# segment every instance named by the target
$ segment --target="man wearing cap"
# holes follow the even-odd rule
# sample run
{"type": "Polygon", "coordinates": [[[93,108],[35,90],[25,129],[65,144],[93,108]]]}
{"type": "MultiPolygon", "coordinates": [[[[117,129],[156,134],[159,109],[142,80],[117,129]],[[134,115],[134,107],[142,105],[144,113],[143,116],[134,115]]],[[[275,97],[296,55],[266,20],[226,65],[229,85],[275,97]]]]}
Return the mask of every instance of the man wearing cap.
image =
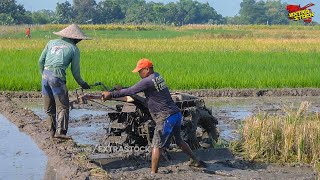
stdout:
{"type": "Polygon", "coordinates": [[[150,60],[146,59],[142,59],[138,61],[136,68],[131,72],[139,72],[139,75],[142,79],[136,84],[126,89],[122,89],[118,91],[110,92],[106,91],[102,93],[102,97],[104,100],[108,100],[112,98],[116,98],[133,95],[140,92],[144,92],[146,97],[148,108],[152,117],[155,121],[156,125],[152,142],[152,164],[151,173],[153,174],[158,172],[158,167],[161,151],[163,148],[167,148],[170,144],[171,138],[174,135],[176,144],[192,159],[190,165],[198,167],[205,167],[205,163],[197,159],[192,152],[188,144],[182,140],[180,133],[181,129],[181,125],[182,115],[179,108],[172,99],[168,88],[164,80],[159,73],[153,71],[153,64],[150,60]]]}
{"type": "Polygon", "coordinates": [[[43,50],[39,60],[40,73],[42,74],[42,93],[44,101],[44,108],[51,122],[50,129],[51,137],[62,138],[68,138],[67,134],[69,115],[69,100],[68,91],[66,85],[66,70],[71,63],[71,71],[76,82],[84,89],[90,89],[90,86],[81,78],[80,71],[80,52],[76,44],[84,39],[91,39],[86,36],[76,24],[73,24],[58,32],[53,33],[62,37],[62,38],[49,41],[43,50]]]}

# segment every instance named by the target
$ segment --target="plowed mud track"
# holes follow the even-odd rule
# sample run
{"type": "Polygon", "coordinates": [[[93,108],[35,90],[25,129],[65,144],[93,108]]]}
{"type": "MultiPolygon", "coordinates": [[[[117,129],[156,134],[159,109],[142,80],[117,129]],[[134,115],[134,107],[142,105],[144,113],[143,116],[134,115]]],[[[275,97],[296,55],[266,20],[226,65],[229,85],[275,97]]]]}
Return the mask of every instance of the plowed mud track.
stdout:
{"type": "MultiPolygon", "coordinates": [[[[72,140],[66,141],[62,141],[51,139],[47,128],[46,121],[42,120],[30,110],[22,108],[12,99],[17,98],[27,98],[32,101],[33,98],[41,98],[40,92],[0,92],[0,112],[19,128],[23,132],[30,136],[36,143],[40,149],[46,153],[48,157],[48,164],[45,179],[144,179],[239,179],[316,179],[317,175],[311,166],[305,165],[284,165],[268,164],[249,162],[245,161],[239,157],[234,156],[228,149],[223,148],[219,149],[199,150],[194,152],[207,163],[209,167],[205,170],[201,169],[192,169],[187,166],[187,157],[182,153],[178,151],[171,152],[172,161],[161,161],[159,172],[156,176],[150,176],[150,161],[144,159],[139,157],[126,158],[109,164],[104,166],[96,163],[90,162],[84,153],[77,150],[83,148],[72,140]],[[102,172],[101,168],[107,170],[102,172]]],[[[259,96],[320,96],[320,89],[287,89],[265,90],[256,90],[252,89],[244,90],[232,90],[227,89],[223,90],[196,90],[187,92],[200,97],[236,97],[259,96]]]]}

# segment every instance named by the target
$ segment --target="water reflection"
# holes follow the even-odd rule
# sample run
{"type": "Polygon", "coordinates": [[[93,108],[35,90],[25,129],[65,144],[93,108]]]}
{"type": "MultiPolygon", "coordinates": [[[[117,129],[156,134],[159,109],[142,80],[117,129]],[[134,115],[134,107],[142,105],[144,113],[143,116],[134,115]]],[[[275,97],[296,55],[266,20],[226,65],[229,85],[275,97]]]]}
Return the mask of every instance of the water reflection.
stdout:
{"type": "Polygon", "coordinates": [[[0,114],[0,157],[1,161],[0,168],[0,179],[35,179],[33,180],[43,179],[45,173],[47,162],[47,157],[38,147],[32,140],[31,138],[24,133],[20,132],[18,128],[4,117],[4,116],[0,114]]]}

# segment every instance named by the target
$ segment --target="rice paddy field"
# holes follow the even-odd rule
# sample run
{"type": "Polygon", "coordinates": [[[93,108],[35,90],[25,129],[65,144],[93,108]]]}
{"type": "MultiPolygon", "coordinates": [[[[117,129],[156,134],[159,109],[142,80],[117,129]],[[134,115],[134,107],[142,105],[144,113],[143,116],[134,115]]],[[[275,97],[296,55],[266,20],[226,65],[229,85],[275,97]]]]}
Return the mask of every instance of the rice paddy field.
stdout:
{"type": "MultiPolygon", "coordinates": [[[[155,70],[161,73],[171,90],[195,89],[246,88],[275,88],[320,87],[320,26],[242,26],[192,25],[179,27],[147,25],[136,26],[130,25],[81,25],[87,35],[91,36],[94,40],[82,41],[78,44],[81,54],[81,73],[84,80],[91,84],[100,81],[110,87],[117,84],[124,86],[131,86],[141,78],[137,75],[131,72],[140,58],[149,58],[154,62],[155,70]]],[[[39,91],[41,87],[41,78],[38,65],[38,60],[43,48],[50,39],[60,38],[51,32],[60,30],[68,25],[40,25],[31,27],[31,39],[24,38],[25,26],[0,26],[0,90],[17,91],[28,91],[32,90],[39,91]]],[[[78,87],[69,70],[67,75],[68,87],[72,89],[78,87]]]]}

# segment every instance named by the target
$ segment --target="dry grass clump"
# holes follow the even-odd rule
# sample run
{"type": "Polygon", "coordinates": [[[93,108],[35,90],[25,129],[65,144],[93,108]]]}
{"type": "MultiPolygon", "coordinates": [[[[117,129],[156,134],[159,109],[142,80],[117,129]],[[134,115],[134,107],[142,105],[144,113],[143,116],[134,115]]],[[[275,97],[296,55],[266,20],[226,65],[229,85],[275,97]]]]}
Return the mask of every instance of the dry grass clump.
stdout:
{"type": "Polygon", "coordinates": [[[285,115],[281,116],[269,116],[264,113],[248,118],[243,124],[241,148],[243,155],[250,160],[261,160],[269,162],[275,162],[282,163],[286,162],[307,163],[314,165],[319,172],[320,158],[320,121],[318,113],[310,113],[307,111],[309,106],[309,102],[302,102],[299,109],[295,111],[289,108],[284,108],[285,115]]]}

